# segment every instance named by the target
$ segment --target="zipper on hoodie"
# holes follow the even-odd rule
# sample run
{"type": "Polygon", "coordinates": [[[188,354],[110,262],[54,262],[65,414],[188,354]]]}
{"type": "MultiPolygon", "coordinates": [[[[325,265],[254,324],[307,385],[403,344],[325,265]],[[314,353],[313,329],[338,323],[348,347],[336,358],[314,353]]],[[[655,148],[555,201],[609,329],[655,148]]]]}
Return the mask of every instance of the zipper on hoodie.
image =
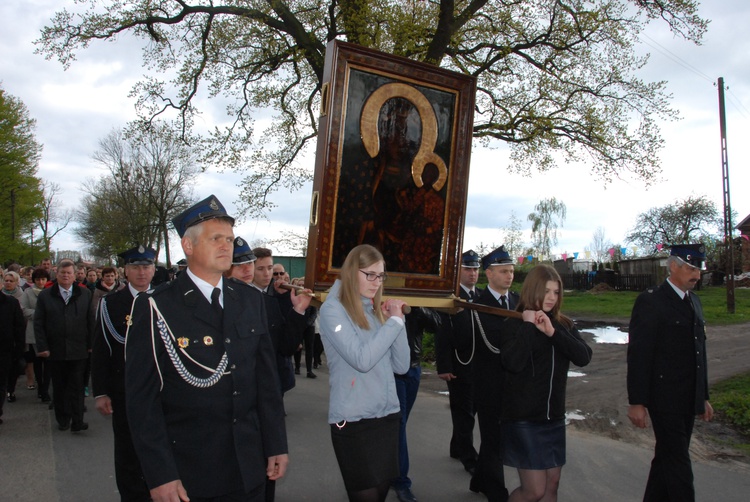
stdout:
{"type": "Polygon", "coordinates": [[[553,384],[553,380],[555,368],[555,348],[556,347],[552,346],[552,365],[550,375],[549,385],[549,389],[547,403],[547,420],[550,420],[550,415],[551,397],[553,384]]]}

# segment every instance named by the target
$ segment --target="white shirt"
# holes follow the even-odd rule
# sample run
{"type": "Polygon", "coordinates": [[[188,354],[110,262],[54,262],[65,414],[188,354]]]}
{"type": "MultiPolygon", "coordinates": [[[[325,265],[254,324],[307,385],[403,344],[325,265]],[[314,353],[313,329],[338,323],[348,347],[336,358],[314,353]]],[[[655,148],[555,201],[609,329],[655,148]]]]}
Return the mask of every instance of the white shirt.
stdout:
{"type": "Polygon", "coordinates": [[[72,299],[72,284],[70,289],[66,289],[61,286],[58,283],[58,287],[60,291],[62,297],[66,303],[68,302],[71,297],[72,299]]]}
{"type": "Polygon", "coordinates": [[[505,296],[506,301],[506,305],[509,305],[508,295],[508,291],[502,294],[494,290],[493,290],[488,284],[487,289],[494,297],[498,302],[499,303],[501,303],[500,298],[500,296],[505,296]]]}
{"type": "Polygon", "coordinates": [[[221,292],[219,296],[219,302],[223,309],[223,278],[222,276],[216,286],[212,285],[204,280],[199,278],[194,274],[190,271],[189,266],[186,270],[188,275],[204,296],[210,304],[212,303],[211,296],[213,292],[214,288],[219,288],[221,292]]]}
{"type": "Polygon", "coordinates": [[[683,291],[675,285],[667,278],[667,281],[677,294],[684,300],[685,296],[687,296],[687,291],[683,291]]]}

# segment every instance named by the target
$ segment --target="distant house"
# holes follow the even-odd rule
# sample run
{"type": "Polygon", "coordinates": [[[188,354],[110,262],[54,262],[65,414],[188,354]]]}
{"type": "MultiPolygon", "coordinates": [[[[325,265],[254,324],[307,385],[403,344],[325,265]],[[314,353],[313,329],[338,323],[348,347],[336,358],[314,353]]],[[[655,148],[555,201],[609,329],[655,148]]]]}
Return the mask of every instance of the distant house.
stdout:
{"type": "Polygon", "coordinates": [[[596,264],[595,260],[585,259],[574,259],[574,257],[569,257],[564,260],[555,260],[553,263],[554,268],[558,273],[563,275],[565,274],[581,272],[588,272],[596,269],[593,268],[596,264]]]}
{"type": "Polygon", "coordinates": [[[739,230],[743,238],[741,239],[742,243],[742,272],[750,272],[750,215],[746,216],[735,228],[739,230]]]}
{"type": "Polygon", "coordinates": [[[666,261],[669,253],[663,253],[659,255],[637,258],[633,258],[621,260],[618,263],[620,274],[625,275],[651,275],[654,279],[654,284],[658,284],[665,279],[667,274],[666,261]]]}

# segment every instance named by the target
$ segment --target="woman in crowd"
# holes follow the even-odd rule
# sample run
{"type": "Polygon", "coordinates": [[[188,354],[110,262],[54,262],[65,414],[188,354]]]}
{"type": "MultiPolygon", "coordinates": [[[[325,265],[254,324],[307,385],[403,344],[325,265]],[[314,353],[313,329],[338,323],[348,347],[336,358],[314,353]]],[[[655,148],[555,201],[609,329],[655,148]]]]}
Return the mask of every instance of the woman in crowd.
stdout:
{"type": "Polygon", "coordinates": [[[4,272],[3,279],[3,285],[2,292],[7,295],[15,297],[19,301],[23,293],[23,289],[19,286],[20,278],[18,273],[12,271],[4,272]]]}
{"type": "MultiPolygon", "coordinates": [[[[23,295],[23,289],[19,286],[20,278],[19,273],[12,271],[8,271],[3,274],[3,284],[2,293],[20,300],[23,295]]],[[[13,361],[9,371],[7,383],[7,401],[12,403],[16,401],[15,389],[18,378],[18,368],[17,361],[13,361]]]]}
{"type": "Polygon", "coordinates": [[[381,303],[384,282],[386,278],[384,256],[371,245],[360,245],[350,251],[333,286],[320,310],[320,327],[329,367],[330,396],[328,421],[330,425],[333,446],[350,501],[365,502],[383,502],[386,498],[391,480],[398,476],[398,442],[400,407],[395,385],[394,373],[403,374],[409,370],[410,355],[402,312],[404,301],[391,299],[381,303]]]}
{"type": "Polygon", "coordinates": [[[46,368],[46,359],[42,358],[36,357],[36,341],[34,331],[33,319],[39,293],[43,290],[50,277],[49,273],[44,268],[37,268],[32,272],[31,279],[32,286],[25,291],[20,301],[21,306],[25,317],[27,321],[26,334],[26,341],[28,348],[26,355],[27,366],[26,370],[27,384],[27,388],[34,389],[31,385],[36,379],[37,397],[46,403],[52,402],[49,393],[50,375],[46,368]],[[33,372],[29,369],[33,364],[33,372]]]}
{"type": "Polygon", "coordinates": [[[517,310],[522,312],[523,320],[508,320],[501,347],[501,357],[505,372],[501,421],[504,463],[519,470],[520,486],[510,494],[509,502],[540,501],[551,502],[556,500],[562,467],[565,463],[565,393],[568,369],[571,362],[580,368],[591,361],[592,351],[579,334],[572,321],[561,313],[563,285],[560,276],[550,265],[538,265],[530,271],[523,284],[517,310]]]}

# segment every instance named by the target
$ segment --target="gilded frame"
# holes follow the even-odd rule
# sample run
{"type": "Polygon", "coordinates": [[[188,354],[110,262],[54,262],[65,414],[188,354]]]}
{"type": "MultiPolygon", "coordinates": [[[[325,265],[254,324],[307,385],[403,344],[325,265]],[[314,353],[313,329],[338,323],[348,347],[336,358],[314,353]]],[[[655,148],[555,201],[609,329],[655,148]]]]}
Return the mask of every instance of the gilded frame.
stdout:
{"type": "Polygon", "coordinates": [[[458,278],[467,194],[476,82],[473,77],[340,41],[331,41],[327,47],[311,209],[305,283],[318,292],[331,286],[348,251],[360,243],[374,244],[384,254],[389,278],[385,285],[387,294],[407,296],[448,296],[455,293],[458,278]]]}

